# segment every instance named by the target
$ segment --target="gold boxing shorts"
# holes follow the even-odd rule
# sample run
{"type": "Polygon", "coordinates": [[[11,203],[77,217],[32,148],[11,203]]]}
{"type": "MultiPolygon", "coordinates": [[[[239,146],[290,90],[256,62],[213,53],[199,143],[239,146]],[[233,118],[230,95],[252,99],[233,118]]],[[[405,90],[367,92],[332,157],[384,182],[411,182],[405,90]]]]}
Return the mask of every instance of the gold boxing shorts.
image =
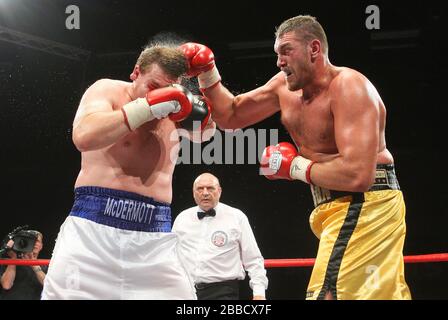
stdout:
{"type": "Polygon", "coordinates": [[[405,280],[404,273],[403,248],[406,233],[405,216],[405,203],[396,178],[393,164],[387,165],[378,165],[375,183],[369,191],[364,193],[353,193],[333,191],[311,186],[316,207],[310,216],[310,226],[315,235],[320,239],[318,252],[306,294],[306,299],[324,299],[330,295],[333,299],[344,300],[368,300],[411,299],[411,295],[405,280]]]}

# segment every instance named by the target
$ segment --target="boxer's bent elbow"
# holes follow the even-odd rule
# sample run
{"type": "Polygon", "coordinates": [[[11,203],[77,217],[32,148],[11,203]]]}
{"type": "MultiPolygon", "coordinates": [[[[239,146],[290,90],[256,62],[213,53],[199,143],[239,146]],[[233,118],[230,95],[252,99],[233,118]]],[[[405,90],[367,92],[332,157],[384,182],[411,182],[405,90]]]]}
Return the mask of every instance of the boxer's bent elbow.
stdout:
{"type": "Polygon", "coordinates": [[[223,130],[228,129],[233,129],[231,130],[240,129],[246,126],[247,125],[243,122],[238,120],[238,118],[234,117],[231,117],[227,118],[217,118],[219,119],[213,118],[219,129],[223,130]]]}
{"type": "Polygon", "coordinates": [[[82,130],[76,130],[76,128],[73,132],[72,137],[73,142],[77,149],[81,152],[89,151],[95,149],[94,144],[95,146],[92,135],[91,135],[86,132],[82,130]]]}
{"type": "Polygon", "coordinates": [[[353,192],[364,192],[368,191],[371,185],[368,181],[359,179],[361,180],[354,180],[350,187],[348,191],[353,192]]]}
{"type": "Polygon", "coordinates": [[[231,123],[230,122],[222,121],[217,121],[215,120],[216,124],[217,122],[217,127],[222,130],[229,129],[236,129],[236,127],[231,125],[231,123]]]}
{"type": "Polygon", "coordinates": [[[371,174],[370,172],[360,172],[355,174],[355,175],[351,180],[350,186],[348,191],[353,192],[367,192],[373,184],[375,179],[375,173],[371,174]]]}

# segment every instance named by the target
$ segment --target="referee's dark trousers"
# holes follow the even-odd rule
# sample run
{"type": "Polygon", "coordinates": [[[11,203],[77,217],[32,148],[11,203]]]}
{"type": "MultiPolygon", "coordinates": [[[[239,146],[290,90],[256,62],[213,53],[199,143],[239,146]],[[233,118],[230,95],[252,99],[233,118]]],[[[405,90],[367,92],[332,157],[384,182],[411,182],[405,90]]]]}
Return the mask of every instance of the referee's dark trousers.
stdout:
{"type": "Polygon", "coordinates": [[[197,283],[195,286],[198,300],[239,300],[239,280],[230,280],[226,281],[211,283],[197,283]]]}

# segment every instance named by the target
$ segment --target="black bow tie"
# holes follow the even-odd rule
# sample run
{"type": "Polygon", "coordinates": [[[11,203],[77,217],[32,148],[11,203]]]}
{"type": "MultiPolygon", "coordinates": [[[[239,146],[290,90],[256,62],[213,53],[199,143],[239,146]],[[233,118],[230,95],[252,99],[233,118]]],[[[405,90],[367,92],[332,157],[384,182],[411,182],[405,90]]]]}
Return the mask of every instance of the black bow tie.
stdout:
{"type": "Polygon", "coordinates": [[[197,212],[198,218],[198,219],[202,219],[206,216],[212,216],[212,217],[216,215],[216,213],[215,209],[210,209],[204,212],[203,211],[197,212]]]}

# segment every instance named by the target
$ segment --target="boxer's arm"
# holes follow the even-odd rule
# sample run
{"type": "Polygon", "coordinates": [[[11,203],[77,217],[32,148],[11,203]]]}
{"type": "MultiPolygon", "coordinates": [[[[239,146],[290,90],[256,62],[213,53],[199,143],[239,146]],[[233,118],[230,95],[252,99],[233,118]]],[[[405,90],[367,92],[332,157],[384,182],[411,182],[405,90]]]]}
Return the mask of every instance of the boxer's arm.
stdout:
{"type": "Polygon", "coordinates": [[[205,89],[204,93],[211,101],[213,105],[213,118],[221,129],[234,129],[246,127],[261,121],[271,116],[280,110],[280,105],[278,93],[282,83],[281,75],[277,74],[264,85],[253,90],[236,96],[233,95],[221,82],[210,88],[205,89]]]}
{"type": "Polygon", "coordinates": [[[114,87],[109,80],[99,80],[86,90],[82,98],[73,123],[73,131],[72,135],[73,141],[79,151],[83,152],[103,148],[108,146],[114,143],[129,133],[129,129],[124,120],[122,110],[113,110],[113,103],[110,97],[114,87]]]}
{"type": "Polygon", "coordinates": [[[368,80],[359,75],[349,75],[337,83],[333,89],[332,96],[337,98],[332,101],[331,109],[334,119],[335,139],[339,154],[329,162],[315,163],[311,171],[311,181],[316,185],[329,189],[356,192],[362,192],[368,190],[374,181],[376,164],[380,138],[379,124],[380,120],[379,107],[379,97],[376,90],[368,80]]]}

